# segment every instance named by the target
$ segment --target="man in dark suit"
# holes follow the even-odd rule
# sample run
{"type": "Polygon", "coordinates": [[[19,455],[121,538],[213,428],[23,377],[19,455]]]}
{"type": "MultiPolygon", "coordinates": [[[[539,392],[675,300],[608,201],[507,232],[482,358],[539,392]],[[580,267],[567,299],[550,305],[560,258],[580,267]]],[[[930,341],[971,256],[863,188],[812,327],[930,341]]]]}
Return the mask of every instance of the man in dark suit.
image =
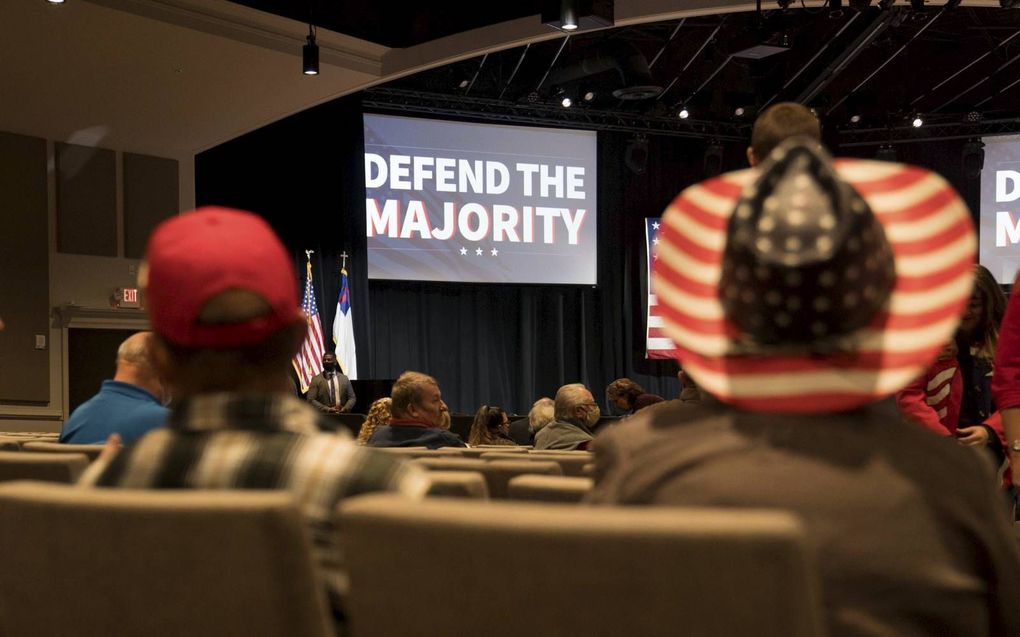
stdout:
{"type": "Polygon", "coordinates": [[[350,381],[346,375],[342,373],[334,353],[328,352],[323,355],[323,372],[312,378],[306,397],[311,404],[321,411],[327,413],[348,413],[354,406],[357,399],[350,381]]]}

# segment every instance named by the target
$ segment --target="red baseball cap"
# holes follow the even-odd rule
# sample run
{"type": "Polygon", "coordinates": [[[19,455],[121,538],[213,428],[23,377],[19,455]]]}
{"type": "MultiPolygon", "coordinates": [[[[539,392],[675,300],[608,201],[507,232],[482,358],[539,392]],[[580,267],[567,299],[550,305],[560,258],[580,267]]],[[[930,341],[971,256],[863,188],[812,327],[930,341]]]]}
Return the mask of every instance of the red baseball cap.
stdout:
{"type": "Polygon", "coordinates": [[[225,348],[259,344],[274,333],[302,319],[296,276],[292,261],[284,246],[266,221],[252,213],[220,207],[203,207],[163,222],[154,231],[149,240],[140,286],[146,289],[148,314],[154,331],[175,345],[191,348],[225,348]],[[199,314],[209,300],[231,289],[249,291],[263,299],[271,309],[266,315],[238,323],[212,324],[199,322],[199,314]]]}

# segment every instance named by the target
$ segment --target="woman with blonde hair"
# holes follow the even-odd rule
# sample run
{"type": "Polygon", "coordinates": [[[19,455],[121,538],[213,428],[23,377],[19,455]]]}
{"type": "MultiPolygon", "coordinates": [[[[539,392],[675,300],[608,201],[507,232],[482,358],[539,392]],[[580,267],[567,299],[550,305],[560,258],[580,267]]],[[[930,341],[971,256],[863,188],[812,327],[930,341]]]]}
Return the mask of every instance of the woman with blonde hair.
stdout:
{"type": "Polygon", "coordinates": [[[516,446],[515,442],[508,436],[509,426],[508,417],[504,410],[497,406],[482,405],[476,413],[470,432],[468,442],[469,446],[490,445],[507,445],[516,446]]]}
{"type": "Polygon", "coordinates": [[[391,398],[385,397],[373,402],[359,432],[356,442],[360,445],[365,445],[377,427],[381,425],[389,425],[391,418],[391,398]]]}

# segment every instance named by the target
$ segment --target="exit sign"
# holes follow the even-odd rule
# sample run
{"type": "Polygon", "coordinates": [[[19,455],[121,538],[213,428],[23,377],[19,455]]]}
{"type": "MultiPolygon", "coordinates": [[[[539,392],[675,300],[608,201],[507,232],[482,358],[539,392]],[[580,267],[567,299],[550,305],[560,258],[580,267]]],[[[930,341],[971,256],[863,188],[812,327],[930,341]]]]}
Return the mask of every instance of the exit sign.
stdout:
{"type": "Polygon", "coordinates": [[[138,289],[136,288],[117,288],[114,294],[114,306],[120,308],[136,308],[140,307],[138,289]]]}

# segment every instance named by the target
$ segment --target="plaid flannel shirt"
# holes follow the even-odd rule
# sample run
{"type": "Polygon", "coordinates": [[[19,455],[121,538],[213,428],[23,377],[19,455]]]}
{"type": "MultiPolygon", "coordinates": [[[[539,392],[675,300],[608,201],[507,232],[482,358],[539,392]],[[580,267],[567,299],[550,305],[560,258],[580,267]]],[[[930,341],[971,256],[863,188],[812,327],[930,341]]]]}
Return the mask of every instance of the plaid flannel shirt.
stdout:
{"type": "Polygon", "coordinates": [[[331,605],[342,616],[341,600],[348,587],[342,557],[336,538],[333,510],[341,499],[368,492],[391,491],[422,498],[430,485],[425,473],[393,456],[356,445],[349,434],[319,433],[319,413],[297,398],[284,394],[249,394],[221,393],[201,395],[186,400],[174,408],[165,427],[150,432],[134,444],[123,449],[108,462],[95,461],[78,483],[87,486],[133,488],[252,489],[284,489],[292,493],[311,530],[314,549],[326,583],[331,605]]]}

